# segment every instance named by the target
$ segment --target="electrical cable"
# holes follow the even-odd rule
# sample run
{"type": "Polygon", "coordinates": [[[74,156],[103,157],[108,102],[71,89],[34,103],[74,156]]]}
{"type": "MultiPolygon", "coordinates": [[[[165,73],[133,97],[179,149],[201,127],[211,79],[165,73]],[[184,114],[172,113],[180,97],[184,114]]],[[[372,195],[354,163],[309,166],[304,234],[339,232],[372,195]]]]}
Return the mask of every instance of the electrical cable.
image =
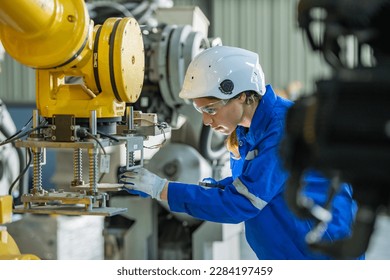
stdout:
{"type": "MultiPolygon", "coordinates": [[[[105,156],[106,154],[106,152],[104,147],[97,137],[92,134],[88,132],[86,132],[86,134],[95,140],[101,148],[104,154],[105,156]]],[[[98,132],[98,133],[111,139],[118,142],[120,141],[116,138],[110,135],[104,133],[98,132]]],[[[105,173],[102,173],[99,178],[98,181],[98,183],[100,183],[105,175],[105,173]]]]}
{"type": "MultiPolygon", "coordinates": [[[[19,159],[21,163],[24,158],[24,156],[21,149],[15,147],[14,142],[19,139],[22,138],[27,135],[34,131],[42,128],[46,128],[46,125],[42,125],[25,132],[24,133],[25,130],[31,122],[32,120],[32,116],[23,127],[18,131],[0,143],[0,147],[1,146],[8,144],[12,144],[15,148],[18,154],[19,159]]],[[[28,169],[31,163],[31,154],[29,154],[30,156],[29,163],[25,166],[23,168],[23,164],[20,164],[20,172],[18,176],[9,187],[9,193],[11,196],[16,183],[22,178],[28,169]]],[[[31,153],[31,152],[28,148],[28,152],[31,153]]],[[[41,122],[44,123],[45,121],[41,122]]]]}
{"type": "MultiPolygon", "coordinates": [[[[106,152],[104,147],[98,138],[94,135],[87,131],[86,130],[86,134],[95,140],[97,143],[101,148],[104,154],[105,156],[106,154],[106,152]]],[[[99,184],[102,180],[105,174],[106,173],[102,173],[99,179],[98,178],[98,182],[99,184]]]]}
{"type": "Polygon", "coordinates": [[[13,196],[12,195],[13,189],[18,181],[23,177],[29,168],[32,162],[32,153],[30,148],[27,148],[29,158],[27,163],[23,170],[22,171],[10,186],[9,191],[9,195],[13,196]]]}
{"type": "Polygon", "coordinates": [[[13,134],[12,136],[7,137],[6,141],[7,140],[11,139],[13,138],[19,134],[24,131],[31,122],[32,120],[32,116],[27,123],[18,131],[13,134]]]}
{"type": "Polygon", "coordinates": [[[97,143],[101,148],[104,154],[105,156],[106,154],[106,152],[104,147],[98,138],[94,135],[87,131],[86,134],[95,140],[97,143]]]}
{"type": "MultiPolygon", "coordinates": [[[[25,159],[24,154],[21,148],[15,146],[15,143],[10,143],[15,150],[17,154],[19,161],[19,174],[22,174],[24,169],[24,165],[25,159]]],[[[1,133],[5,136],[6,136],[8,140],[17,135],[21,130],[11,136],[8,135],[8,131],[1,126],[0,129],[1,133]]],[[[20,185],[21,192],[19,193],[23,193],[25,187],[27,183],[26,182],[22,182],[20,185]]],[[[19,178],[14,180],[16,181],[14,181],[9,189],[15,184],[18,179],[21,179],[18,177],[19,178]]]]}
{"type": "MultiPolygon", "coordinates": [[[[167,139],[166,136],[164,129],[167,128],[168,128],[168,124],[166,122],[162,122],[160,123],[153,123],[153,125],[160,129],[161,133],[162,133],[164,138],[162,142],[161,143],[150,146],[144,146],[144,148],[149,149],[153,149],[160,148],[165,144],[167,139]]],[[[145,119],[143,120],[147,121],[152,122],[150,121],[145,119]]]]}
{"type": "MultiPolygon", "coordinates": [[[[32,116],[29,121],[18,131],[11,135],[10,136],[11,132],[9,129],[6,129],[6,126],[0,126],[0,130],[6,138],[4,141],[8,141],[12,139],[25,130],[31,122],[32,120],[32,116]]],[[[14,143],[12,143],[12,145],[16,152],[19,160],[19,174],[23,174],[25,159],[24,154],[21,148],[16,147],[14,143]]],[[[27,185],[27,181],[25,179],[20,185],[20,194],[24,192],[24,190],[27,185]]],[[[10,186],[13,186],[16,182],[18,180],[14,180],[16,181],[10,186]]],[[[5,124],[9,124],[6,121],[5,124]]],[[[10,190],[11,187],[8,189],[10,190]]]]}
{"type": "Polygon", "coordinates": [[[120,140],[113,136],[99,131],[97,131],[99,135],[100,133],[101,135],[106,137],[116,142],[119,142],[120,140]]]}
{"type": "Polygon", "coordinates": [[[49,128],[49,126],[45,125],[41,125],[43,126],[38,126],[29,130],[22,134],[17,137],[11,138],[12,139],[7,139],[5,140],[0,143],[0,146],[5,145],[9,143],[11,143],[19,139],[24,137],[24,136],[28,135],[37,130],[45,128],[49,128]]]}

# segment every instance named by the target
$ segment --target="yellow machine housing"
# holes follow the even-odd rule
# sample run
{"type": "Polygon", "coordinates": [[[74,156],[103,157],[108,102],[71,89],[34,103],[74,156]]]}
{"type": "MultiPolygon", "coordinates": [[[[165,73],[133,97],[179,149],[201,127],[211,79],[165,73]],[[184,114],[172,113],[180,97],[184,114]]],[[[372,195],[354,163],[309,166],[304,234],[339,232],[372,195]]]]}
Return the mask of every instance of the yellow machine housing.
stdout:
{"type": "Polygon", "coordinates": [[[0,260],[36,260],[40,259],[37,256],[29,254],[21,254],[20,250],[14,240],[9,234],[6,227],[5,223],[10,223],[12,219],[12,197],[8,195],[6,196],[0,196],[0,260]]]}
{"type": "Polygon", "coordinates": [[[116,118],[125,115],[125,103],[133,103],[137,101],[141,92],[144,76],[144,49],[142,36],[140,28],[136,20],[132,18],[110,18],[102,25],[94,26],[88,15],[84,1],[76,0],[38,0],[30,1],[17,0],[13,1],[0,1],[0,37],[6,51],[14,58],[23,64],[37,69],[36,82],[36,103],[39,114],[43,117],[50,118],[56,115],[71,115],[76,118],[86,118],[90,117],[90,111],[95,110],[97,118],[116,118]],[[77,84],[66,84],[67,77],[82,77],[83,83],[77,84]]]}

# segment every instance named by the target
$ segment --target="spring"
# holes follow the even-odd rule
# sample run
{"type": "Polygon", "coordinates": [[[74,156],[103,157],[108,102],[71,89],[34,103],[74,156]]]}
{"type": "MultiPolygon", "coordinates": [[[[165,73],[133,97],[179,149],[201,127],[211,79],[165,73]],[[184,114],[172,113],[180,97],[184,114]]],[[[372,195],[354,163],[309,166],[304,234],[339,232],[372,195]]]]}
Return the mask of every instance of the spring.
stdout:
{"type": "Polygon", "coordinates": [[[33,188],[35,192],[40,191],[42,188],[42,164],[41,166],[42,158],[42,152],[34,152],[33,155],[33,188]]]}
{"type": "Polygon", "coordinates": [[[77,182],[82,182],[82,150],[79,148],[75,149],[74,148],[73,158],[74,176],[74,181],[77,182]]]}
{"type": "Polygon", "coordinates": [[[96,149],[90,149],[89,152],[89,182],[91,190],[95,193],[97,193],[98,172],[98,158],[96,149]]]}

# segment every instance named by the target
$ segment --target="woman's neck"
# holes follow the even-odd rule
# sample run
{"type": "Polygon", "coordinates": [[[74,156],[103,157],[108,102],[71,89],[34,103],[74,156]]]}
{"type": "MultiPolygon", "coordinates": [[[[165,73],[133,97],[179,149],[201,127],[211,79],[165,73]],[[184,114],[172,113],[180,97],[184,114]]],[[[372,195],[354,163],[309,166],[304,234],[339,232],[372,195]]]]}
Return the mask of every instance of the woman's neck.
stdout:
{"type": "Polygon", "coordinates": [[[241,125],[241,126],[249,128],[253,117],[259,103],[258,99],[257,101],[256,99],[253,103],[246,106],[244,108],[243,116],[241,122],[238,124],[241,125]]]}

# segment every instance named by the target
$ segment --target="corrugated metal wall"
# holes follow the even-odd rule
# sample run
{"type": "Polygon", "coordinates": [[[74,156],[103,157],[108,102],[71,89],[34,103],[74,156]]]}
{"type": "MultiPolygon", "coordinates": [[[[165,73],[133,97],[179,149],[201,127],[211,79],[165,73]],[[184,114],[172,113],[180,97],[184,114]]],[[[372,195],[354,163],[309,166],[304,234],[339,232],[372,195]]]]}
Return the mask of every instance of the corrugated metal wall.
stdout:
{"type": "MultiPolygon", "coordinates": [[[[246,48],[259,53],[262,66],[265,73],[267,83],[271,83],[276,88],[283,88],[291,81],[298,80],[303,83],[305,92],[310,93],[314,87],[314,81],[321,76],[329,73],[329,67],[322,61],[318,53],[314,53],[304,41],[306,39],[298,28],[296,22],[296,10],[297,0],[174,0],[175,6],[186,5],[198,5],[209,18],[211,23],[209,34],[216,37],[221,37],[224,45],[228,45],[246,48]]],[[[22,66],[7,56],[2,64],[2,73],[0,73],[0,97],[5,101],[35,102],[35,75],[33,70],[22,66]]]]}
{"type": "MultiPolygon", "coordinates": [[[[314,88],[314,83],[319,77],[329,75],[330,69],[322,59],[319,53],[314,53],[306,43],[306,38],[298,28],[296,20],[296,9],[298,0],[210,0],[211,6],[210,33],[214,36],[221,37],[224,45],[228,45],[245,48],[259,53],[261,63],[264,71],[267,83],[271,83],[276,88],[283,88],[287,86],[289,82],[296,80],[301,81],[304,86],[304,91],[308,93],[312,92],[314,88]]],[[[175,5],[204,5],[204,0],[175,0],[175,5]]]]}
{"type": "Polygon", "coordinates": [[[5,54],[4,61],[0,62],[1,66],[0,81],[0,97],[3,101],[8,102],[14,102],[30,103],[35,102],[35,71],[32,69],[22,65],[9,56],[10,55],[5,54]]]}

